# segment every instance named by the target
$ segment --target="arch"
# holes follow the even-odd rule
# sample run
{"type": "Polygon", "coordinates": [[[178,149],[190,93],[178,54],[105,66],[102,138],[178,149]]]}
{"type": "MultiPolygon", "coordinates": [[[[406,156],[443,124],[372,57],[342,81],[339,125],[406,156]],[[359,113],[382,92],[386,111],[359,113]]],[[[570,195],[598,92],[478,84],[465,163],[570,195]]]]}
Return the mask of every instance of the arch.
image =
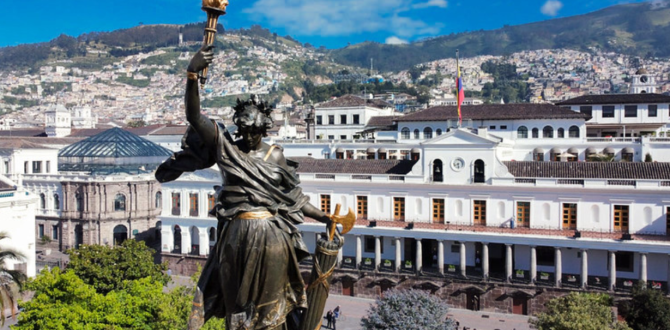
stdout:
{"type": "Polygon", "coordinates": [[[554,136],[554,131],[552,127],[547,125],[543,129],[543,137],[546,138],[553,138],[554,136]]]}
{"type": "Polygon", "coordinates": [[[420,131],[417,129],[415,129],[413,133],[414,136],[412,137],[415,139],[420,139],[420,131]]]}
{"type": "Polygon", "coordinates": [[[522,139],[527,139],[528,137],[528,128],[525,126],[520,126],[517,130],[517,138],[522,139]]]}
{"type": "Polygon", "coordinates": [[[60,198],[58,194],[56,192],[53,196],[54,200],[54,209],[56,210],[60,210],[60,198]]]}
{"type": "Polygon", "coordinates": [[[591,208],[591,214],[593,222],[598,223],[600,222],[599,212],[599,208],[597,205],[593,205],[591,208]]]}
{"type": "Polygon", "coordinates": [[[155,208],[157,209],[161,209],[162,207],[162,193],[161,191],[157,191],[155,197],[155,208]]]}
{"type": "Polygon", "coordinates": [[[443,182],[443,164],[441,160],[436,158],[433,162],[432,171],[433,182],[443,182]]]}
{"type": "Polygon", "coordinates": [[[479,159],[474,162],[474,182],[477,183],[483,183],[486,181],[485,174],[485,164],[483,160],[479,159]]]}
{"type": "Polygon", "coordinates": [[[569,128],[569,137],[572,138],[579,138],[580,136],[580,130],[578,126],[577,126],[574,125],[569,128]]]}
{"type": "Polygon", "coordinates": [[[409,128],[405,127],[401,129],[401,139],[410,139],[410,132],[409,128]]]}
{"type": "Polygon", "coordinates": [[[645,207],[643,212],[644,214],[644,220],[646,225],[651,225],[652,223],[652,209],[648,206],[646,207],[645,207]]]}
{"type": "Polygon", "coordinates": [[[75,248],[79,248],[83,243],[83,225],[79,224],[75,226],[74,230],[75,238],[74,242],[75,248]]]}
{"type": "Polygon", "coordinates": [[[502,201],[501,200],[498,204],[498,215],[499,219],[504,219],[505,217],[505,203],[502,201]]]}
{"type": "Polygon", "coordinates": [[[443,132],[442,130],[438,128],[437,130],[436,128],[436,136],[440,136],[444,133],[443,132]]]}
{"type": "Polygon", "coordinates": [[[116,195],[114,201],[114,211],[125,211],[126,209],[126,196],[120,193],[116,195]]]}
{"type": "Polygon", "coordinates": [[[564,128],[558,128],[557,133],[557,138],[564,138],[565,136],[565,132],[564,128]]]}
{"type": "Polygon", "coordinates": [[[459,217],[462,217],[463,215],[463,202],[460,200],[456,200],[455,205],[455,215],[459,217]]]}
{"type": "Polygon", "coordinates": [[[216,240],[216,228],[214,227],[210,227],[208,231],[209,241],[211,242],[215,242],[216,240]]]}
{"type": "Polygon", "coordinates": [[[538,147],[533,150],[533,160],[536,161],[544,161],[544,151],[542,148],[538,147]]]}
{"type": "Polygon", "coordinates": [[[424,139],[432,139],[433,135],[433,131],[432,128],[428,127],[425,127],[423,131],[424,139]]]}
{"type": "Polygon", "coordinates": [[[118,225],[114,227],[113,232],[113,245],[116,246],[121,245],[124,241],[128,239],[128,230],[126,226],[124,225],[118,225]]]}
{"type": "Polygon", "coordinates": [[[533,128],[532,131],[532,138],[539,138],[539,129],[537,128],[533,128]]]}
{"type": "Polygon", "coordinates": [[[84,202],[83,197],[81,193],[77,192],[76,194],[75,192],[75,205],[76,211],[82,212],[83,210],[84,212],[84,202]]]}
{"type": "Polygon", "coordinates": [[[192,226],[189,231],[191,239],[191,254],[198,255],[199,255],[200,245],[200,237],[199,232],[200,234],[198,227],[194,226],[192,226]]]}
{"type": "Polygon", "coordinates": [[[179,225],[174,225],[173,230],[173,248],[172,253],[182,254],[181,253],[182,237],[182,233],[181,229],[179,225]]]}
{"type": "Polygon", "coordinates": [[[46,209],[46,195],[43,193],[41,193],[40,196],[40,208],[42,209],[46,209]]]}

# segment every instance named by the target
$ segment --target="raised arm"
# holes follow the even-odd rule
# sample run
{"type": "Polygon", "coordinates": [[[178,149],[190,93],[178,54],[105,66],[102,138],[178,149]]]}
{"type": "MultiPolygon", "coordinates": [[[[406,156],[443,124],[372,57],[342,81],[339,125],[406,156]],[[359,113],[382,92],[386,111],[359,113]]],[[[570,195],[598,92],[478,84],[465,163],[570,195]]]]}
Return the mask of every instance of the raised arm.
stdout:
{"type": "Polygon", "coordinates": [[[186,117],[191,126],[194,128],[204,143],[210,145],[214,144],[216,139],[216,128],[212,122],[205,116],[200,113],[200,103],[198,83],[198,73],[211,64],[213,59],[213,46],[209,45],[202,48],[195,54],[191,60],[187,70],[187,80],[185,96],[186,117]]]}

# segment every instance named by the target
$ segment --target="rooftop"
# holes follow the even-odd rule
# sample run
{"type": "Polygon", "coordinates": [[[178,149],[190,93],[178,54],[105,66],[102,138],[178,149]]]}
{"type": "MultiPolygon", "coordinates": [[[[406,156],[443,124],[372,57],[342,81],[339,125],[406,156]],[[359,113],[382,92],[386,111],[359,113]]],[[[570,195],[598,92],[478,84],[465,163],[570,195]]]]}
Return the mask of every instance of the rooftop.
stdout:
{"type": "Polygon", "coordinates": [[[292,157],[291,159],[298,162],[299,166],[297,170],[298,173],[311,173],[334,174],[366,174],[370,175],[377,174],[381,174],[404,175],[410,172],[416,161],[404,160],[391,160],[337,159],[316,159],[308,157],[292,157]]]}
{"type": "Polygon", "coordinates": [[[670,180],[670,163],[622,162],[539,162],[527,161],[523,162],[511,161],[504,162],[512,176],[526,178],[559,178],[582,179],[638,179],[661,180],[670,180]]]}
{"type": "Polygon", "coordinates": [[[316,107],[320,109],[329,108],[356,107],[361,107],[365,106],[379,108],[381,109],[394,107],[392,105],[382,100],[376,99],[368,99],[358,96],[350,94],[347,94],[336,99],[322,104],[316,107]]]}
{"type": "MultiPolygon", "coordinates": [[[[590,119],[587,115],[553,105],[549,104],[489,104],[485,105],[480,105],[462,106],[461,110],[463,119],[480,120],[517,120],[540,119],[590,119]]],[[[396,122],[438,121],[457,120],[459,119],[457,106],[436,106],[420,111],[414,112],[398,118],[396,122]]]]}
{"type": "Polygon", "coordinates": [[[613,104],[641,104],[670,103],[670,96],[660,94],[645,93],[641,94],[612,94],[590,95],[585,95],[557,103],[557,105],[590,105],[613,104]]]}

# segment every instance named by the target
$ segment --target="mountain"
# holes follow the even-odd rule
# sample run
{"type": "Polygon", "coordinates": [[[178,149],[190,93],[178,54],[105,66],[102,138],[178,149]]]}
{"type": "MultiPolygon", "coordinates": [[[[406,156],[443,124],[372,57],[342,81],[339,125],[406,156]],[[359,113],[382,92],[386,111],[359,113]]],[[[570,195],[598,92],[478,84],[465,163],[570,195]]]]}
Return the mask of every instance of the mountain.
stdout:
{"type": "Polygon", "coordinates": [[[496,30],[467,32],[437,37],[404,45],[390,45],[373,42],[362,43],[331,51],[331,56],[341,64],[367,67],[373,57],[376,68],[382,71],[397,71],[407,69],[417,64],[454,56],[458,48],[462,57],[470,57],[480,55],[504,55],[526,50],[566,48],[580,50],[586,50],[594,46],[602,50],[638,56],[670,57],[670,0],[618,5],[587,14],[514,26],[506,26],[496,30]]]}

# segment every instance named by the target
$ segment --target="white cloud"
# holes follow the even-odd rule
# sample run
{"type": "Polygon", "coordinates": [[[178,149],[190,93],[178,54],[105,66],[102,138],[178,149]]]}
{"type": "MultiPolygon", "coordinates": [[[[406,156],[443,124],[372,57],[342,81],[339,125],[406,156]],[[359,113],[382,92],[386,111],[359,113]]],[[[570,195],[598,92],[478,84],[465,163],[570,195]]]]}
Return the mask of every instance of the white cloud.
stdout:
{"type": "Polygon", "coordinates": [[[385,43],[388,44],[393,45],[397,45],[408,44],[408,41],[397,37],[396,36],[393,36],[386,38],[385,43]]]}
{"type": "Polygon", "coordinates": [[[548,0],[541,8],[541,13],[548,16],[555,16],[557,15],[559,10],[562,9],[563,5],[564,4],[560,1],[556,0],[548,0]]]}
{"type": "Polygon", "coordinates": [[[429,1],[425,3],[421,3],[413,5],[413,8],[417,9],[424,8],[432,7],[447,8],[448,2],[445,0],[429,0],[429,1]]]}
{"type": "Polygon", "coordinates": [[[436,6],[446,6],[446,0],[429,0],[426,4],[425,0],[320,0],[256,0],[248,9],[244,10],[251,18],[261,22],[266,22],[273,27],[281,27],[287,30],[289,34],[300,35],[343,36],[361,33],[378,32],[385,32],[405,38],[438,34],[443,24],[428,24],[417,15],[409,15],[417,4],[436,6]]]}

